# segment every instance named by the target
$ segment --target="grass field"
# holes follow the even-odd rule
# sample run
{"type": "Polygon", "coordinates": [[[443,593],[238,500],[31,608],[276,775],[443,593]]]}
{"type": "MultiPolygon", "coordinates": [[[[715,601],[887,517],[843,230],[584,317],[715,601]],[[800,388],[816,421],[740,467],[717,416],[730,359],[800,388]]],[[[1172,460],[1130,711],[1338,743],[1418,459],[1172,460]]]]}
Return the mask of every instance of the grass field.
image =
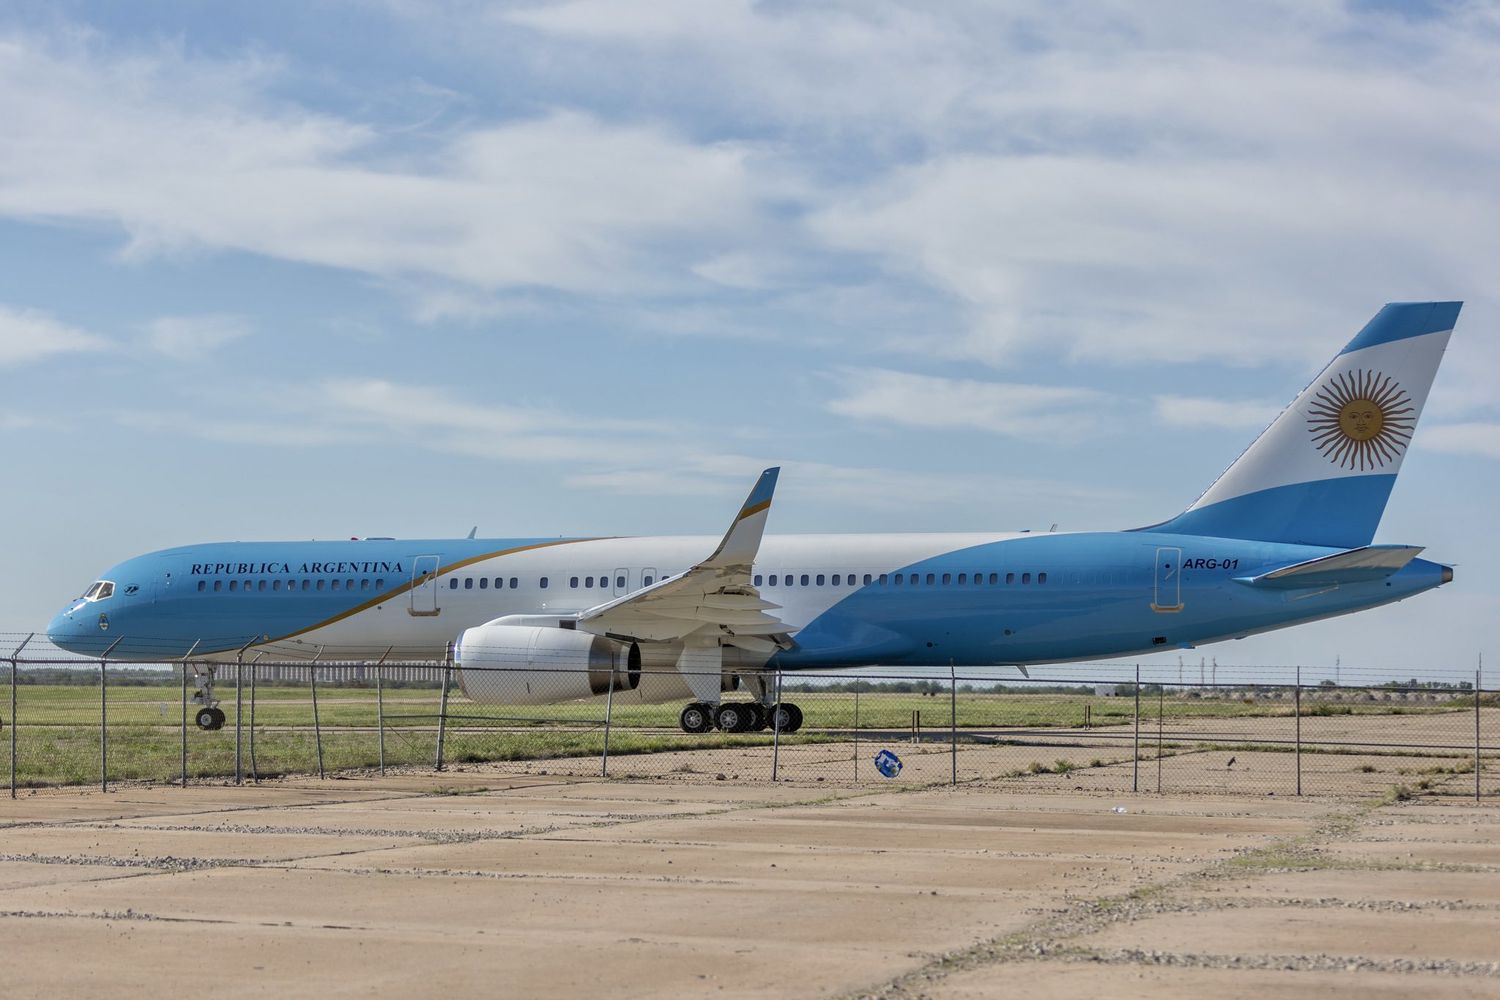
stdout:
{"type": "MultiPolygon", "coordinates": [[[[599,755],[604,745],[604,706],[601,701],[525,707],[473,704],[454,692],[450,698],[444,759],[453,762],[527,760],[599,755]]],[[[16,772],[20,786],[98,782],[100,778],[100,699],[98,686],[22,684],[16,688],[16,772]]],[[[151,686],[111,686],[107,692],[108,768],[110,779],[174,780],[182,773],[181,689],[175,683],[151,686]]],[[[930,733],[950,726],[950,698],[912,693],[812,691],[789,694],[807,714],[803,732],[781,738],[790,745],[847,739],[848,730],[909,731],[915,720],[930,733]]],[[[318,748],[310,687],[258,685],[252,714],[250,688],[245,688],[241,747],[246,771],[266,775],[318,770],[318,748]]],[[[959,730],[1079,728],[1086,722],[1103,731],[1132,726],[1135,708],[1133,698],[1064,694],[999,694],[960,692],[956,705],[959,730]]],[[[319,685],[317,723],[322,731],[323,766],[329,770],[375,766],[380,758],[380,710],[374,688],[319,685]]],[[[611,754],[765,745],[770,733],[685,735],[677,729],[678,704],[638,705],[622,699],[614,705],[610,737],[611,754]]],[[[385,760],[388,765],[431,765],[436,758],[440,691],[432,688],[389,688],[383,697],[385,760]]],[[[1290,699],[1214,699],[1150,694],[1141,698],[1143,725],[1154,723],[1159,710],[1165,720],[1282,718],[1294,713],[1290,699]]],[[[235,772],[235,689],[222,683],[217,691],[228,720],[222,731],[202,732],[188,721],[186,770],[190,777],[224,776],[235,772]]],[[[1449,714],[1472,709],[1472,699],[1437,702],[1367,701],[1324,702],[1308,699],[1303,704],[1304,716],[1449,714]]],[[[10,686],[0,683],[0,773],[9,771],[10,686]]]]}

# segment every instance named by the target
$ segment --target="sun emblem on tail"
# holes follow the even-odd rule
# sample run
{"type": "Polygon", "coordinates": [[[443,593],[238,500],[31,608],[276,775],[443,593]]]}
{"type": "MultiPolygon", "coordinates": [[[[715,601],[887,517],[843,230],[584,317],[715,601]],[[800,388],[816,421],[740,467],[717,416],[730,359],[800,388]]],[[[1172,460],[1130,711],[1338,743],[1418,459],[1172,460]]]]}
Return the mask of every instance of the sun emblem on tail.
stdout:
{"type": "Polygon", "coordinates": [[[1316,390],[1308,411],[1307,423],[1314,445],[1333,463],[1350,470],[1363,471],[1379,468],[1398,458],[1409,442],[1415,425],[1415,409],[1405,391],[1392,379],[1379,373],[1362,369],[1334,375],[1316,390]]]}

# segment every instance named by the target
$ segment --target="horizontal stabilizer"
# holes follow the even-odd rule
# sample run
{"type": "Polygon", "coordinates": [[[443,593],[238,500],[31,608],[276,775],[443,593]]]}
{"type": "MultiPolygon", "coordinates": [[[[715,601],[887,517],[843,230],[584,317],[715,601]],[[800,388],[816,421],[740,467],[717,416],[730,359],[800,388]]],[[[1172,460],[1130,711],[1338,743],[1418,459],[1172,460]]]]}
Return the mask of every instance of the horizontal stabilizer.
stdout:
{"type": "Polygon", "coordinates": [[[1235,578],[1237,582],[1252,586],[1276,589],[1296,589],[1376,581],[1388,577],[1403,568],[1423,551],[1421,546],[1371,545],[1280,567],[1254,576],[1235,578]]]}

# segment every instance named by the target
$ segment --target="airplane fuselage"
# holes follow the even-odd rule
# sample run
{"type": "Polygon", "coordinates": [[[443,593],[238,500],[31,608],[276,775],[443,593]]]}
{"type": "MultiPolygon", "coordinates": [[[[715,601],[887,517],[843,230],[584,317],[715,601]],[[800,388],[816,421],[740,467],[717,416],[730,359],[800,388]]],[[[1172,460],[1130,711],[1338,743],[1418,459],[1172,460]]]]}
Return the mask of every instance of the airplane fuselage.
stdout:
{"type": "MultiPolygon", "coordinates": [[[[766,536],[753,565],[753,585],[793,630],[793,645],[769,657],[769,664],[783,669],[1030,664],[1121,656],[1205,644],[1390,603],[1445,583],[1452,570],[1419,558],[1383,580],[1267,590],[1242,582],[1263,571],[1340,551],[1332,548],[1140,531],[1036,534],[913,534],[766,536]]],[[[79,599],[53,621],[48,635],[76,652],[127,659],[231,658],[247,647],[277,659],[439,657],[463,630],[506,615],[571,616],[690,568],[715,543],[713,537],[672,536],[623,538],[397,540],[219,543],[164,550],[119,563],[100,579],[113,585],[105,599],[79,599]]],[[[665,665],[676,661],[673,643],[644,647],[665,665]]],[[[738,665],[766,666],[767,656],[735,650],[738,665]]]]}

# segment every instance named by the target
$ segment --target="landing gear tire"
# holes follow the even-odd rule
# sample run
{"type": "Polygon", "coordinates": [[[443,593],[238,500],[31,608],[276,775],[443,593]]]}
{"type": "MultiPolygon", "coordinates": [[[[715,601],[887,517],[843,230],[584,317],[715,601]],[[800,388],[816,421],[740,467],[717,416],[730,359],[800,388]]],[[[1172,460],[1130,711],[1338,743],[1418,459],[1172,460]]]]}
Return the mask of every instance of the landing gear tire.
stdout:
{"type": "Polygon", "coordinates": [[[797,705],[790,703],[779,703],[769,710],[770,719],[769,724],[783,733],[796,733],[800,728],[803,721],[803,713],[797,705]]]}
{"type": "Polygon", "coordinates": [[[714,715],[714,723],[719,730],[728,733],[740,733],[748,731],[754,722],[753,705],[726,703],[719,706],[714,715]]]}
{"type": "Polygon", "coordinates": [[[200,729],[208,731],[220,729],[223,724],[223,714],[217,708],[205,707],[198,710],[195,716],[195,722],[200,729]]]}
{"type": "Polygon", "coordinates": [[[713,712],[710,706],[702,703],[691,703],[682,710],[679,721],[680,727],[685,733],[696,734],[705,733],[712,729],[714,724],[713,712]]]}
{"type": "Polygon", "coordinates": [[[749,707],[752,711],[754,717],[748,731],[759,732],[766,730],[770,726],[769,709],[757,703],[752,703],[749,707]]]}

